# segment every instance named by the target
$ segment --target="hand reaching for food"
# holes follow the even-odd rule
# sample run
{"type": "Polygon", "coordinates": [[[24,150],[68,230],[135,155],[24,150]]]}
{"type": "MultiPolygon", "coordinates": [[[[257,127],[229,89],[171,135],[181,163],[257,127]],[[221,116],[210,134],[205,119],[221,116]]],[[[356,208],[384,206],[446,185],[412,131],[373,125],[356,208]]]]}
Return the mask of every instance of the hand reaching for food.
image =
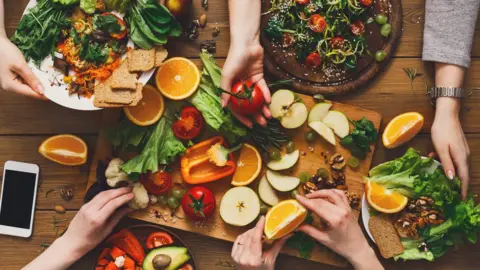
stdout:
{"type": "Polygon", "coordinates": [[[327,230],[320,230],[311,225],[302,225],[297,230],[306,233],[335,252],[343,256],[352,264],[355,269],[383,269],[373,250],[369,245],[365,237],[362,232],[350,206],[347,198],[343,191],[335,189],[330,189],[326,190],[320,190],[305,196],[296,196],[299,202],[318,216],[328,224],[327,230]]]}
{"type": "Polygon", "coordinates": [[[21,52],[6,36],[0,35],[0,46],[3,50],[0,50],[0,59],[2,59],[0,66],[0,89],[39,99],[48,99],[43,95],[44,91],[43,86],[27,64],[21,52]]]}
{"type": "Polygon", "coordinates": [[[274,268],[276,259],[279,253],[289,236],[283,238],[276,241],[272,247],[267,251],[262,250],[262,239],[265,223],[265,218],[262,216],[254,228],[237,237],[236,241],[234,242],[231,255],[235,264],[235,269],[242,270],[273,270],[274,268]]]}
{"type": "Polygon", "coordinates": [[[38,257],[23,269],[66,269],[72,264],[96,246],[107,237],[122,218],[132,211],[130,208],[120,208],[133,199],[132,188],[128,187],[113,189],[106,191],[100,193],[89,202],[82,207],[70,223],[66,232],[59,238],[45,251],[38,257]]]}

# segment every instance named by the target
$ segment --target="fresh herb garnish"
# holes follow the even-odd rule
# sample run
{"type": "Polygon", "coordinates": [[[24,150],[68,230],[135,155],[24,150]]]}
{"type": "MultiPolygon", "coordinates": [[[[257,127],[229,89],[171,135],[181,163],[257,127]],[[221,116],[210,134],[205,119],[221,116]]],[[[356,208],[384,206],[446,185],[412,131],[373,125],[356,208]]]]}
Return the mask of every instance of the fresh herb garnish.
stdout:
{"type": "Polygon", "coordinates": [[[409,77],[412,90],[414,90],[413,85],[413,83],[416,77],[419,77],[423,75],[422,73],[417,73],[417,69],[415,68],[405,68],[402,70],[404,70],[408,77],[409,77]]]}
{"type": "Polygon", "coordinates": [[[354,125],[354,129],[352,133],[341,139],[340,142],[343,146],[350,150],[353,156],[361,159],[365,158],[367,153],[370,152],[370,144],[375,142],[378,136],[378,132],[375,128],[373,122],[372,122],[364,117],[357,121],[349,119],[350,122],[354,125]]]}
{"type": "Polygon", "coordinates": [[[79,55],[80,59],[84,60],[88,62],[94,63],[95,65],[99,65],[105,63],[109,55],[109,49],[107,45],[108,44],[101,44],[93,42],[89,44],[88,43],[83,45],[79,55]]]}
{"type": "Polygon", "coordinates": [[[254,124],[252,129],[250,130],[248,134],[251,139],[267,153],[269,149],[274,148],[280,149],[283,143],[290,141],[290,137],[286,134],[281,126],[280,122],[276,119],[272,118],[267,120],[267,126],[264,127],[256,123],[254,124]]]}
{"type": "Polygon", "coordinates": [[[106,14],[108,15],[95,15],[93,18],[93,24],[95,28],[96,29],[112,34],[117,34],[123,31],[122,27],[118,22],[118,20],[116,16],[106,14]]]}

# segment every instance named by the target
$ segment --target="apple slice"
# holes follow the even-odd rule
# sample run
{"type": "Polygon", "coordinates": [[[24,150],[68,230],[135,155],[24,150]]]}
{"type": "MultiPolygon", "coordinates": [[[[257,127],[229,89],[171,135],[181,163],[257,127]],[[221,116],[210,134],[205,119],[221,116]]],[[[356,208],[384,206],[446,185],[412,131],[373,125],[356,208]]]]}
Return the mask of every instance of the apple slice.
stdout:
{"type": "Polygon", "coordinates": [[[335,136],[332,130],[333,129],[331,129],[321,121],[313,121],[315,122],[310,122],[308,125],[314,130],[329,143],[335,146],[336,144],[335,140],[335,136]]]}
{"type": "Polygon", "coordinates": [[[271,98],[271,102],[269,106],[269,108],[272,114],[272,117],[280,119],[282,117],[287,113],[289,106],[295,102],[295,96],[294,92],[285,89],[281,89],[279,90],[278,90],[273,94],[271,98]]]}
{"type": "Polygon", "coordinates": [[[287,192],[292,190],[296,188],[300,183],[300,182],[299,178],[291,176],[285,175],[283,175],[277,172],[269,170],[267,170],[266,175],[266,177],[271,186],[278,191],[283,192],[287,192]]]}
{"type": "Polygon", "coordinates": [[[269,183],[265,175],[260,179],[260,180],[258,188],[258,193],[261,200],[265,203],[271,206],[276,205],[279,201],[279,199],[276,193],[276,192],[269,183]]]}
{"type": "Polygon", "coordinates": [[[327,114],[332,106],[332,103],[326,102],[322,102],[313,106],[313,107],[310,111],[309,115],[308,116],[308,122],[321,121],[327,114]]]}
{"type": "Polygon", "coordinates": [[[222,198],[220,205],[220,215],[224,222],[231,225],[236,226],[243,226],[247,225],[252,222],[257,218],[260,213],[260,201],[256,193],[252,189],[248,187],[243,186],[241,187],[235,187],[230,189],[226,192],[222,198]]]}
{"type": "Polygon", "coordinates": [[[294,152],[285,154],[278,160],[271,160],[271,161],[267,163],[267,167],[272,170],[276,171],[289,169],[295,165],[299,158],[299,150],[295,150],[294,152]]]}
{"type": "Polygon", "coordinates": [[[347,118],[342,112],[334,110],[332,110],[327,113],[327,115],[323,118],[322,122],[326,125],[331,128],[338,137],[342,138],[346,137],[349,133],[349,122],[347,118]]]}
{"type": "Polygon", "coordinates": [[[281,118],[281,125],[285,128],[290,129],[294,129],[299,127],[304,124],[307,119],[308,115],[308,111],[306,106],[305,104],[301,102],[297,102],[297,103],[292,104],[285,115],[281,118]]]}

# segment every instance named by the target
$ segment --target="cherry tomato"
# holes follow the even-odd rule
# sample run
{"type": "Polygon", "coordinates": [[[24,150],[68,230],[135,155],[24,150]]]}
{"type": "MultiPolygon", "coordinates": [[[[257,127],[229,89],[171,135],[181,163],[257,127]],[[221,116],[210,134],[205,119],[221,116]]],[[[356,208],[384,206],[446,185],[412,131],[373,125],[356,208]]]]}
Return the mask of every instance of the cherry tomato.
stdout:
{"type": "Polygon", "coordinates": [[[212,215],[216,207],[215,198],[212,192],[208,189],[204,187],[200,186],[195,186],[188,190],[184,196],[181,204],[183,210],[187,216],[194,220],[203,220],[212,215]]]}
{"type": "Polygon", "coordinates": [[[337,37],[334,37],[329,40],[329,44],[331,48],[335,49],[339,49],[343,47],[344,43],[344,38],[340,36],[335,36],[337,37]]]}
{"type": "Polygon", "coordinates": [[[177,270],[193,270],[193,269],[192,265],[188,264],[186,264],[184,265],[177,270]]]}
{"type": "Polygon", "coordinates": [[[163,171],[159,171],[157,172],[152,174],[152,173],[142,175],[142,176],[140,180],[149,193],[156,195],[159,195],[168,191],[172,184],[172,179],[170,173],[163,171]]]}
{"type": "Polygon", "coordinates": [[[323,32],[327,26],[327,23],[324,17],[318,14],[313,14],[309,19],[308,24],[309,28],[313,31],[319,33],[323,32]]]}
{"type": "Polygon", "coordinates": [[[320,54],[316,52],[313,52],[308,55],[305,61],[305,65],[310,68],[315,69],[321,66],[322,62],[322,59],[320,54]]]}
{"type": "Polygon", "coordinates": [[[180,116],[178,120],[174,122],[173,127],[174,134],[177,138],[185,140],[191,140],[199,135],[204,125],[204,120],[202,115],[199,110],[192,106],[185,106],[181,111],[180,116]]]}
{"type": "Polygon", "coordinates": [[[173,244],[174,240],[173,239],[168,233],[162,232],[152,232],[147,238],[145,242],[145,245],[147,249],[152,249],[163,246],[173,244]]]}
{"type": "Polygon", "coordinates": [[[125,22],[119,17],[114,14],[109,12],[104,12],[106,13],[101,14],[101,16],[115,16],[117,19],[118,24],[120,25],[122,30],[121,31],[120,33],[110,33],[111,37],[115,39],[120,40],[124,38],[126,36],[127,32],[127,28],[125,22]]]}
{"type": "Polygon", "coordinates": [[[360,20],[357,20],[350,24],[350,30],[353,35],[358,36],[362,36],[365,32],[365,23],[360,20]]]}
{"type": "Polygon", "coordinates": [[[243,115],[252,115],[260,112],[262,106],[264,102],[263,94],[260,88],[257,84],[248,80],[246,81],[241,81],[234,84],[231,90],[231,94],[243,96],[243,98],[238,98],[232,95],[230,101],[232,109],[236,112],[243,115]]]}
{"type": "Polygon", "coordinates": [[[374,0],[359,0],[359,1],[363,6],[368,7],[372,5],[373,1],[374,0]]]}
{"type": "Polygon", "coordinates": [[[310,1],[311,0],[296,0],[296,3],[302,5],[308,4],[310,1]]]}

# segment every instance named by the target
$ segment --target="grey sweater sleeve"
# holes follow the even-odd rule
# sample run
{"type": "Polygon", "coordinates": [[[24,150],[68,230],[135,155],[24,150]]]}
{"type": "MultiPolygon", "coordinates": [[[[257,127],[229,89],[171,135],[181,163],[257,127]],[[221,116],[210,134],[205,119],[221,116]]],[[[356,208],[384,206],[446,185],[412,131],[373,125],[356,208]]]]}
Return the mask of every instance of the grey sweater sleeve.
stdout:
{"type": "Polygon", "coordinates": [[[452,64],[464,67],[469,67],[470,63],[470,56],[477,15],[480,3],[480,0],[426,0],[426,7],[425,22],[423,42],[423,60],[452,64]]]}

